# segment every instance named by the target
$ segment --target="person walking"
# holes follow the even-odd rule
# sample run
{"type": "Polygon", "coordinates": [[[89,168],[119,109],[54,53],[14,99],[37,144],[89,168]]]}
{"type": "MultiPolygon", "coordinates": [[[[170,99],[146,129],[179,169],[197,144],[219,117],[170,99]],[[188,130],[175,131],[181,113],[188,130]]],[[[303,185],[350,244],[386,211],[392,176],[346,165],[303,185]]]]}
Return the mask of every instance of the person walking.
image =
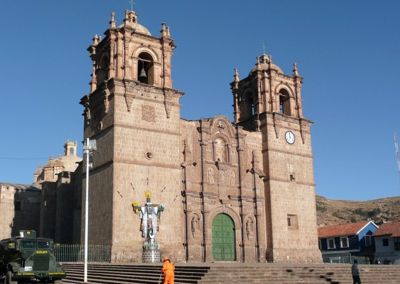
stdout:
{"type": "Polygon", "coordinates": [[[359,268],[358,267],[358,261],[355,259],[351,268],[353,281],[353,284],[361,284],[359,268]]]}
{"type": "Polygon", "coordinates": [[[164,284],[174,284],[174,273],[175,267],[174,265],[168,257],[165,257],[163,260],[163,264],[162,271],[164,274],[164,284]]]}

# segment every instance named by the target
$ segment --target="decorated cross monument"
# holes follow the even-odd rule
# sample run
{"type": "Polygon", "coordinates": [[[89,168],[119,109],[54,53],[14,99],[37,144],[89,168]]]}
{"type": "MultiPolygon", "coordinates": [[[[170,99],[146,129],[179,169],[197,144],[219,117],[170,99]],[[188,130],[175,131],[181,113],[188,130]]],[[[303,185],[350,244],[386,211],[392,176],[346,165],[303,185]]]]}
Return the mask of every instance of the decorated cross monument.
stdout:
{"type": "Polygon", "coordinates": [[[150,192],[145,192],[146,198],[146,203],[141,207],[138,202],[132,202],[133,209],[136,214],[138,213],[141,220],[140,230],[142,231],[142,236],[145,240],[143,246],[142,261],[146,263],[152,263],[160,261],[160,254],[159,245],[156,241],[156,235],[159,229],[159,223],[161,212],[163,212],[165,207],[163,204],[152,204],[150,196],[150,192]]]}

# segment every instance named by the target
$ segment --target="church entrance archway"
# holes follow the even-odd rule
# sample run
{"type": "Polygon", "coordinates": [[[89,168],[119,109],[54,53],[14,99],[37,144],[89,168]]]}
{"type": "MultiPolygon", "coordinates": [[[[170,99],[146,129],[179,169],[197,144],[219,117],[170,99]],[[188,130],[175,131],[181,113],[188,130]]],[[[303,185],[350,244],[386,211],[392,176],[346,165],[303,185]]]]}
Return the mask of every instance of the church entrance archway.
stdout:
{"type": "Polygon", "coordinates": [[[222,213],[215,216],[212,225],[212,249],[213,257],[215,261],[233,261],[236,259],[235,242],[235,227],[234,222],[230,216],[226,214],[222,213]]]}

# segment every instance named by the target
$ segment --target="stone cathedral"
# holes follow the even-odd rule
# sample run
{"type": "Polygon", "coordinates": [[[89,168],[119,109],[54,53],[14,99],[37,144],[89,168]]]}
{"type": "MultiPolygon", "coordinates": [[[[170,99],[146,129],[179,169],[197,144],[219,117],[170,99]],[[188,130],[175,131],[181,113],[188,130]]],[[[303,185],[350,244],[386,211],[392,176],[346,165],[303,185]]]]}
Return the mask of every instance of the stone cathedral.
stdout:
{"type": "Polygon", "coordinates": [[[316,208],[310,128],[312,122],[303,116],[301,88],[302,79],[295,65],[291,75],[285,75],[266,53],[258,57],[254,67],[247,77],[241,78],[236,69],[231,83],[234,117],[233,123],[223,116],[194,120],[183,120],[180,115],[180,99],[184,94],[173,86],[171,62],[175,46],[168,25],[162,24],[159,38],[152,35],[148,29],[138,23],[138,18],[134,11],[126,11],[122,25],[116,24],[113,13],[104,38],[95,36],[88,50],[93,63],[89,94],[80,99],[84,109],[84,138],[97,139],[97,148],[92,157],[93,166],[90,172],[89,243],[111,245],[112,261],[117,262],[140,262],[143,242],[140,219],[132,210],[132,201],[144,202],[146,191],[150,192],[152,202],[166,204],[158,226],[157,240],[160,244],[161,253],[172,257],[174,261],[200,262],[223,261],[250,262],[321,262],[321,257],[317,242],[316,208]]]}

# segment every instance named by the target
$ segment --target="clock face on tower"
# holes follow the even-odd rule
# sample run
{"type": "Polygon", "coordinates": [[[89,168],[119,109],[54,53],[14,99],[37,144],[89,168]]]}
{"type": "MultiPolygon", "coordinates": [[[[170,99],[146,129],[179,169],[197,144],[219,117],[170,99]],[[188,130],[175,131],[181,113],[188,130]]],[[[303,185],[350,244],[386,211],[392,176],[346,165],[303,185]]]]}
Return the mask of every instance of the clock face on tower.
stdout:
{"type": "Polygon", "coordinates": [[[289,144],[293,144],[295,141],[295,136],[293,132],[289,131],[288,130],[285,134],[285,138],[287,143],[289,144]]]}

